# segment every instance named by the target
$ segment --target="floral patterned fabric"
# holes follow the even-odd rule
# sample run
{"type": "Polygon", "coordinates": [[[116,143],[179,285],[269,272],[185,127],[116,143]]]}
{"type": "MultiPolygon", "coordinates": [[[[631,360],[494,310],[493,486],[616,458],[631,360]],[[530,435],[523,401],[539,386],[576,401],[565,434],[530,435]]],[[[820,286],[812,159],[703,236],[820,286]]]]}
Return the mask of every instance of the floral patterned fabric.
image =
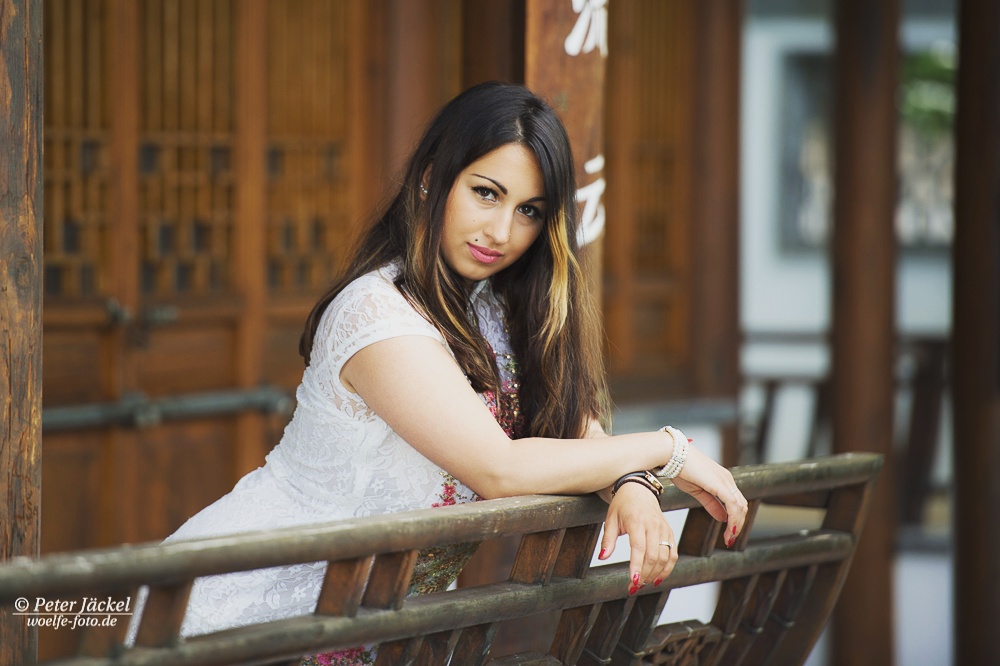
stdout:
{"type": "MultiPolygon", "coordinates": [[[[473,491],[411,447],[357,396],[340,384],[340,369],[357,351],[380,340],[409,335],[429,336],[451,353],[439,331],[414,310],[392,283],[399,271],[391,265],[353,281],[328,307],[317,330],[311,361],[296,392],[297,408],[279,444],[271,451],[264,466],[244,477],[228,494],[193,517],[166,541],[176,541],[309,524],[467,502],[478,499],[473,491]]],[[[180,633],[188,636],[313,613],[325,570],[324,561],[200,578],[195,582],[180,633]]],[[[508,434],[515,437],[522,425],[517,406],[517,373],[506,332],[502,307],[485,280],[470,295],[470,312],[495,353],[503,385],[499,398],[490,392],[481,397],[508,434]]],[[[422,552],[418,560],[409,592],[413,594],[442,590],[449,586],[476,548],[470,543],[422,552]]],[[[374,663],[374,645],[311,656],[303,664],[357,665],[374,663]]],[[[145,597],[144,589],[138,598],[127,641],[134,640],[145,597]]]]}

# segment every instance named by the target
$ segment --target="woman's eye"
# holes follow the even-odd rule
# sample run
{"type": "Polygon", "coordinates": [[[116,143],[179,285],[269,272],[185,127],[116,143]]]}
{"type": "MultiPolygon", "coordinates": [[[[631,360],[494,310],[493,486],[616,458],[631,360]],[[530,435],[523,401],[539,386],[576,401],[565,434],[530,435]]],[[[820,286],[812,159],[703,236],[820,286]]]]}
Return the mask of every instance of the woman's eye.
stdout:
{"type": "Polygon", "coordinates": [[[498,196],[495,190],[485,186],[474,186],[472,189],[479,197],[487,201],[492,202],[497,201],[498,196]]]}
{"type": "Polygon", "coordinates": [[[529,205],[523,205],[518,208],[518,212],[523,215],[529,218],[534,219],[541,217],[541,211],[537,207],[529,205]]]}

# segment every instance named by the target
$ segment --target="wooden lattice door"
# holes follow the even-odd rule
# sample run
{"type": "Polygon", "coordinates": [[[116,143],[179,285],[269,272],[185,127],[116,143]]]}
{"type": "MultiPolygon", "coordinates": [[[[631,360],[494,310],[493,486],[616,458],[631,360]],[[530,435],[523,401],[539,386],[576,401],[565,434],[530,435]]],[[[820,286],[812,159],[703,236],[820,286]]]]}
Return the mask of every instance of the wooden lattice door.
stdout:
{"type": "Polygon", "coordinates": [[[264,454],[277,440],[286,415],[261,413],[261,407],[280,406],[302,372],[296,341],[309,306],[335,270],[363,201],[352,191],[348,163],[363,135],[358,123],[349,123],[349,35],[364,6],[315,0],[278,2],[209,0],[46,0],[44,407],[43,508],[42,549],[47,552],[162,538],[198,509],[226,492],[240,475],[262,463],[264,454]]]}

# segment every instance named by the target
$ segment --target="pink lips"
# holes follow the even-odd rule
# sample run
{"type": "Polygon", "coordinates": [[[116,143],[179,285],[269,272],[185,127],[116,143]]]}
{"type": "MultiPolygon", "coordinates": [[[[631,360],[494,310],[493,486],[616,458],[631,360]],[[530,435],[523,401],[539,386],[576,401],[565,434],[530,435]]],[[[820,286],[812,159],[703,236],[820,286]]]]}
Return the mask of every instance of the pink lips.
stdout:
{"type": "Polygon", "coordinates": [[[503,253],[498,251],[476,245],[471,243],[467,243],[470,252],[477,261],[487,264],[491,264],[500,259],[503,255],[503,253]]]}

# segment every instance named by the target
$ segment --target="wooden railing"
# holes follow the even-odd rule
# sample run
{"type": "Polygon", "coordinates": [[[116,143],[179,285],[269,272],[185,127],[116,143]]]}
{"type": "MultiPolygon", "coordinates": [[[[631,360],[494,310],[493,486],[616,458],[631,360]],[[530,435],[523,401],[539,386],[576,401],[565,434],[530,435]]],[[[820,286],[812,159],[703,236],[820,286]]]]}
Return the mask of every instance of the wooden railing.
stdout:
{"type": "Polygon", "coordinates": [[[181,543],[153,544],[50,556],[0,565],[0,605],[28,621],[38,600],[112,599],[126,602],[131,610],[140,584],[151,587],[136,647],[123,647],[128,616],[110,626],[66,628],[78,637],[77,656],[47,663],[64,665],[294,663],[300,655],[378,642],[378,664],[598,664],[801,663],[809,653],[836,601],[864,522],[881,458],[871,454],[849,454],[828,458],[734,469],[735,479],[751,504],[747,527],[730,550],[722,544],[721,526],[689,497],[669,485],[660,500],[664,511],[691,508],[678,542],[679,563],[660,587],[647,586],[629,597],[627,563],[590,566],[607,505],[595,497],[536,496],[496,500],[277,531],[181,543]],[[315,614],[185,639],[177,638],[193,580],[198,576],[323,560],[329,563],[315,614]],[[523,534],[518,555],[507,582],[416,596],[406,595],[418,551],[432,547],[478,541],[523,534]],[[490,643],[499,621],[561,610],[549,653],[499,657],[489,662],[490,643]],[[713,619],[656,626],[671,590],[712,581],[722,581],[713,619]],[[811,528],[764,516],[800,513],[811,528]]]}

